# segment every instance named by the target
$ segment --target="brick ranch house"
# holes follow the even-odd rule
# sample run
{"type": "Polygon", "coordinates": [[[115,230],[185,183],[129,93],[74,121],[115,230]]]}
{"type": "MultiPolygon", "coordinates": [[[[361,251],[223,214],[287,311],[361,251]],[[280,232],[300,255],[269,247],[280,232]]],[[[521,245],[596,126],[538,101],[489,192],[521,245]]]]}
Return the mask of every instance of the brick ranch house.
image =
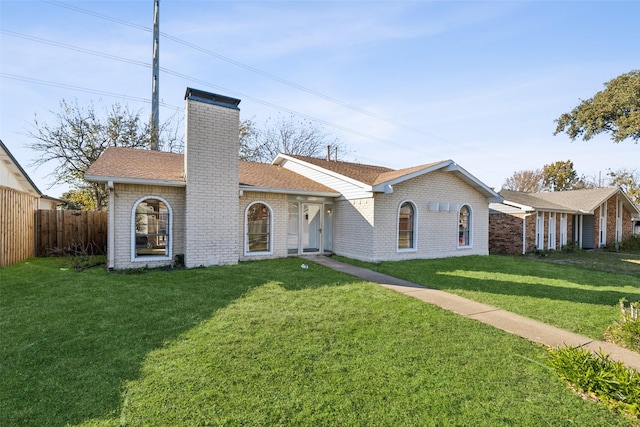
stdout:
{"type": "Polygon", "coordinates": [[[524,253],[534,250],[557,250],[571,243],[582,249],[593,249],[615,244],[631,236],[634,232],[633,220],[640,212],[620,188],[598,188],[557,192],[528,193],[506,190],[499,192],[504,199],[502,203],[491,203],[489,219],[490,253],[524,253]]]}
{"type": "Polygon", "coordinates": [[[109,195],[108,267],[114,269],[148,266],[153,267],[171,264],[177,256],[183,257],[186,267],[232,264],[245,260],[332,253],[366,261],[395,260],[488,254],[489,202],[501,200],[500,196],[451,160],[443,161],[397,170],[376,166],[281,154],[270,164],[239,161],[239,100],[189,88],[186,93],[186,141],[184,154],[111,147],[90,167],[85,176],[88,181],[108,183],[109,195]]]}

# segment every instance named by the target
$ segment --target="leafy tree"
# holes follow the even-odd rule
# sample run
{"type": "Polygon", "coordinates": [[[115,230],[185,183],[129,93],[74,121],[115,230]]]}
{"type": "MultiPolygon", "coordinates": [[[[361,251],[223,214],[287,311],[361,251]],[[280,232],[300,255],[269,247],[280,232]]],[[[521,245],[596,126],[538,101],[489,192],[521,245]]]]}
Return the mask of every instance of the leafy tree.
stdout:
{"type": "Polygon", "coordinates": [[[627,195],[633,203],[640,206],[640,174],[635,170],[620,169],[615,171],[611,170],[607,173],[610,179],[609,185],[615,187],[620,187],[627,195]]]}
{"type": "Polygon", "coordinates": [[[62,194],[60,198],[66,202],[65,209],[72,210],[82,210],[86,211],[99,210],[106,207],[106,203],[108,196],[105,188],[98,188],[101,192],[101,200],[103,206],[98,207],[96,198],[94,192],[94,188],[85,185],[84,187],[72,189],[62,194]]]}
{"type": "Polygon", "coordinates": [[[259,129],[252,120],[245,120],[240,126],[241,147],[240,152],[240,159],[257,162],[271,162],[279,153],[308,156],[322,156],[326,151],[328,145],[344,149],[343,145],[337,139],[320,127],[308,120],[297,120],[292,116],[287,118],[268,119],[263,128],[259,129]]]}
{"type": "MultiPolygon", "coordinates": [[[[91,103],[88,107],[81,107],[76,100],[72,103],[62,100],[60,104],[61,112],[52,112],[55,116],[55,122],[51,124],[39,121],[36,114],[32,130],[27,133],[35,141],[28,146],[41,154],[31,164],[36,167],[51,162],[58,164],[51,174],[55,182],[66,183],[75,191],[69,195],[73,199],[91,196],[92,201],[82,201],[81,206],[94,206],[99,210],[106,206],[106,189],[103,184],[91,183],[84,180],[84,174],[91,164],[110,146],[150,148],[151,130],[149,124],[141,120],[140,111],[134,112],[127,107],[117,103],[109,107],[104,107],[102,117],[91,103]]],[[[169,121],[160,126],[161,141],[167,150],[176,151],[182,150],[182,141],[178,136],[177,128],[169,121]]]]}
{"type": "Polygon", "coordinates": [[[540,169],[534,170],[522,170],[514,173],[511,177],[507,178],[502,187],[504,189],[523,192],[540,192],[543,188],[543,175],[540,169]]]}
{"type": "Polygon", "coordinates": [[[586,187],[586,183],[578,175],[571,160],[565,161],[558,161],[543,166],[543,185],[546,190],[551,191],[561,191],[578,189],[586,187]]]}
{"type": "Polygon", "coordinates": [[[579,137],[586,141],[601,133],[610,133],[614,142],[619,142],[629,138],[637,143],[640,138],[640,70],[635,70],[619,76],[604,84],[605,89],[595,94],[591,99],[581,100],[580,104],[569,113],[565,113],[555,120],[557,125],[554,135],[564,132],[573,140],[579,137]]]}

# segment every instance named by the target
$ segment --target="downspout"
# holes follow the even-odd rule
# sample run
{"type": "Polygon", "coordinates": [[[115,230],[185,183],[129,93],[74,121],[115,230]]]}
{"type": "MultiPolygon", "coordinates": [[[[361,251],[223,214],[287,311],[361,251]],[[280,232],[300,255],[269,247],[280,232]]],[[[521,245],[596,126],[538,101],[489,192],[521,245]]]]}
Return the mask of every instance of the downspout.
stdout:
{"type": "Polygon", "coordinates": [[[107,259],[108,263],[107,267],[109,271],[114,270],[115,259],[115,208],[114,210],[115,202],[115,196],[114,185],[113,181],[108,181],[109,198],[108,199],[108,224],[107,247],[107,253],[108,251],[107,259]]]}
{"type": "Polygon", "coordinates": [[[530,216],[534,215],[535,211],[534,213],[529,213],[524,215],[523,217],[522,230],[522,255],[525,255],[526,253],[526,218],[530,216]]]}

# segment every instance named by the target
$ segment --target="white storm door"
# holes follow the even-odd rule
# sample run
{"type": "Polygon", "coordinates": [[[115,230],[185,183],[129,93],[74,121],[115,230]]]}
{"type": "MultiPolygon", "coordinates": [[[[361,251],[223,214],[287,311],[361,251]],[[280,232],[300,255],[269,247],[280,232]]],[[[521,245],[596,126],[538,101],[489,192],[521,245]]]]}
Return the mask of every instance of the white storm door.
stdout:
{"type": "Polygon", "coordinates": [[[320,253],[322,246],[322,204],[318,204],[302,203],[302,217],[301,224],[302,230],[301,234],[302,244],[302,249],[303,253],[320,253]]]}

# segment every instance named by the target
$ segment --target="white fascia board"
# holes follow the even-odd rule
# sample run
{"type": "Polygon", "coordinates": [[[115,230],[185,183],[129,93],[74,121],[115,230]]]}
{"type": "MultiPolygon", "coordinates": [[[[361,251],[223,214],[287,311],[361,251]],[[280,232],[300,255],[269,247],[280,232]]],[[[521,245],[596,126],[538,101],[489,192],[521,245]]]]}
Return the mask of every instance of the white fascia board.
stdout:
{"type": "Polygon", "coordinates": [[[314,170],[325,174],[349,183],[363,189],[365,191],[373,192],[373,187],[364,183],[332,171],[310,163],[288,156],[284,154],[279,154],[274,160],[271,164],[278,165],[282,165],[283,162],[288,161],[299,164],[314,170]]]}
{"type": "Polygon", "coordinates": [[[620,189],[618,189],[618,194],[622,196],[624,205],[625,204],[629,206],[628,207],[632,216],[635,214],[640,216],[640,206],[634,204],[625,192],[620,189]]]}
{"type": "Polygon", "coordinates": [[[434,171],[447,167],[454,162],[452,160],[448,160],[437,164],[394,179],[378,184],[372,188],[372,191],[377,192],[384,192],[385,187],[388,185],[392,186],[399,183],[403,182],[434,171]]]}
{"type": "Polygon", "coordinates": [[[105,176],[101,176],[85,175],[85,180],[93,182],[107,182],[111,181],[118,184],[126,184],[149,185],[167,186],[174,187],[186,187],[186,181],[162,180],[145,179],[137,178],[109,177],[105,176]]]}
{"type": "Polygon", "coordinates": [[[281,194],[298,195],[304,195],[322,197],[338,198],[341,194],[337,192],[308,191],[301,190],[287,189],[282,189],[263,187],[258,187],[246,185],[240,185],[239,189],[243,191],[273,193],[281,194]]]}
{"type": "Polygon", "coordinates": [[[502,204],[508,205],[514,207],[526,212],[531,212],[535,211],[535,207],[525,205],[510,201],[506,199],[503,199],[502,204]]]}

